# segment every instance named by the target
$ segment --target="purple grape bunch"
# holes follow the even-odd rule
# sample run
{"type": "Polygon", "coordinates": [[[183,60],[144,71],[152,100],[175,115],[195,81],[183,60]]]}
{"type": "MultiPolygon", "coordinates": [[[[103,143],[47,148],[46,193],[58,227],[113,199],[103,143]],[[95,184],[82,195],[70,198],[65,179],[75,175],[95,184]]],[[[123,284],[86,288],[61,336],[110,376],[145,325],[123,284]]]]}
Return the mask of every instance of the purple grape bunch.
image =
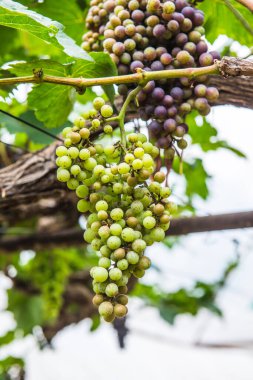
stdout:
{"type": "MultiPolygon", "coordinates": [[[[86,21],[88,32],[84,34],[82,47],[88,51],[96,51],[103,50],[109,54],[117,66],[119,75],[124,75],[134,73],[139,69],[147,71],[158,71],[193,67],[205,67],[213,64],[215,59],[220,59],[219,53],[212,51],[208,52],[208,46],[204,38],[205,31],[203,27],[204,15],[202,11],[195,8],[186,0],[104,0],[92,0],[90,8],[86,21]]],[[[150,137],[154,140],[159,148],[164,150],[168,158],[172,160],[178,149],[186,149],[187,143],[184,137],[189,130],[184,118],[194,109],[201,115],[206,116],[210,111],[210,103],[214,102],[219,96],[218,89],[207,85],[207,76],[200,76],[191,81],[188,77],[174,79],[162,79],[148,82],[139,93],[137,97],[139,117],[147,122],[150,137]]],[[[118,87],[119,94],[125,98],[134,85],[127,85],[123,84],[118,87]]]]}

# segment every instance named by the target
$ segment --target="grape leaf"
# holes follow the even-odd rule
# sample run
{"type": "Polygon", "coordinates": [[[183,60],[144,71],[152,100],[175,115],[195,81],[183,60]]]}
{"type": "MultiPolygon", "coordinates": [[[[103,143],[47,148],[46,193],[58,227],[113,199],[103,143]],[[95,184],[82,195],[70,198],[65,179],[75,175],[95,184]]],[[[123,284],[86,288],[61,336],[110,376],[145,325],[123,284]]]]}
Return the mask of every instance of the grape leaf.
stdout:
{"type": "MultiPolygon", "coordinates": [[[[94,78],[102,76],[112,76],[117,74],[116,68],[109,55],[104,53],[91,53],[92,57],[94,58],[94,62],[90,62],[83,60],[77,60],[71,63],[65,64],[61,64],[57,62],[49,60],[40,60],[32,62],[20,62],[10,65],[9,71],[18,76],[22,76],[31,75],[34,69],[42,69],[44,74],[53,76],[68,77],[79,77],[94,78]]],[[[35,86],[28,96],[28,104],[30,108],[34,110],[37,119],[43,122],[48,128],[55,128],[65,123],[76,99],[76,93],[75,89],[69,86],[54,84],[43,83],[35,86]]],[[[109,99],[113,102],[114,94],[114,89],[112,85],[103,87],[109,99]]]]}
{"type": "Polygon", "coordinates": [[[226,35],[244,45],[251,46],[253,45],[253,14],[245,7],[241,4],[234,0],[214,0],[210,1],[206,0],[198,4],[199,8],[204,11],[205,15],[205,20],[206,36],[208,40],[212,43],[222,34],[226,35]]]}
{"type": "Polygon", "coordinates": [[[6,345],[10,343],[14,340],[15,336],[15,331],[13,330],[9,331],[3,336],[0,336],[0,347],[4,345],[6,345]]]}
{"type": "Polygon", "coordinates": [[[188,115],[186,121],[189,126],[189,133],[193,144],[198,144],[203,151],[206,152],[210,151],[214,151],[221,148],[229,150],[238,156],[242,158],[246,158],[245,154],[241,151],[231,146],[225,141],[219,139],[218,132],[216,128],[208,122],[206,118],[202,116],[202,121],[201,125],[197,125],[195,118],[197,116],[197,112],[193,112],[188,115]]]}
{"type": "MultiPolygon", "coordinates": [[[[207,199],[209,194],[209,190],[207,185],[207,181],[210,177],[210,176],[205,169],[203,163],[202,159],[196,158],[192,162],[188,162],[184,161],[183,164],[183,175],[186,181],[186,188],[185,193],[189,198],[190,201],[196,194],[203,199],[207,199]]],[[[179,167],[179,160],[174,160],[173,168],[177,174],[180,172],[179,167]]]]}
{"type": "Polygon", "coordinates": [[[16,2],[9,0],[1,0],[0,5],[0,25],[1,25],[28,32],[48,43],[53,45],[62,51],[68,56],[93,62],[91,56],[78,46],[73,39],[63,32],[64,26],[58,22],[53,21],[49,18],[41,15],[16,2]]]}
{"type": "Polygon", "coordinates": [[[8,289],[8,310],[12,312],[17,323],[17,327],[23,330],[24,334],[28,334],[32,332],[33,327],[37,325],[42,325],[43,319],[43,309],[42,300],[40,296],[34,296],[28,295],[14,289],[8,289]]]}
{"type": "Polygon", "coordinates": [[[20,3],[26,6],[30,9],[51,19],[59,22],[64,25],[66,34],[73,38],[79,45],[81,42],[81,38],[84,32],[84,11],[83,13],[75,0],[70,1],[68,0],[61,0],[60,5],[58,0],[53,0],[40,2],[32,0],[21,0],[20,3]]]}

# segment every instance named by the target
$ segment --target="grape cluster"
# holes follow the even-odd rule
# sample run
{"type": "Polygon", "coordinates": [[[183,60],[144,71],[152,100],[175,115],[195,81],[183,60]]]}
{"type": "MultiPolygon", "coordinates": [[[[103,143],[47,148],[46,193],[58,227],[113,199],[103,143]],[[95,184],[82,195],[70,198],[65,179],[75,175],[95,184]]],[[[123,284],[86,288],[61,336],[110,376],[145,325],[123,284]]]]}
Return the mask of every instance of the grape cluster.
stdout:
{"type": "Polygon", "coordinates": [[[139,133],[130,133],[127,137],[127,144],[125,148],[120,142],[104,147],[100,144],[93,144],[89,139],[91,131],[94,126],[94,120],[100,120],[100,125],[106,123],[106,119],[112,115],[113,111],[111,106],[105,105],[102,98],[96,98],[93,103],[94,109],[78,120],[72,128],[68,127],[63,130],[64,144],[56,149],[57,177],[59,181],[67,183],[68,188],[75,191],[78,198],[77,209],[87,217],[87,228],[84,234],[84,238],[99,255],[98,266],[91,269],[91,273],[95,295],[92,302],[98,307],[100,315],[107,321],[111,321],[116,317],[124,317],[127,312],[127,284],[132,275],[138,278],[142,277],[151,264],[150,259],[143,254],[146,247],[163,240],[170,223],[170,214],[174,209],[175,205],[167,200],[171,192],[169,188],[161,185],[165,179],[165,173],[157,172],[153,175],[155,168],[154,159],[159,155],[159,149],[147,140],[146,135],[139,133]]]}
{"type": "MultiPolygon", "coordinates": [[[[109,54],[117,66],[120,75],[133,73],[137,70],[154,71],[175,69],[191,67],[202,67],[212,65],[215,59],[220,58],[217,52],[208,52],[208,47],[203,37],[205,31],[203,27],[204,17],[202,11],[196,9],[185,0],[91,0],[91,6],[86,21],[86,25],[89,31],[83,37],[83,48],[88,51],[95,50],[103,50],[109,54]]],[[[218,90],[205,84],[207,79],[204,75],[193,80],[185,77],[178,79],[163,79],[155,81],[149,81],[137,96],[139,117],[147,121],[150,135],[160,148],[165,150],[169,157],[173,157],[177,148],[184,149],[187,145],[184,135],[188,132],[188,127],[185,122],[185,116],[194,108],[202,115],[207,115],[210,111],[209,102],[215,101],[218,96],[218,90]]],[[[118,89],[121,95],[126,96],[132,85],[120,85],[118,89]]]]}

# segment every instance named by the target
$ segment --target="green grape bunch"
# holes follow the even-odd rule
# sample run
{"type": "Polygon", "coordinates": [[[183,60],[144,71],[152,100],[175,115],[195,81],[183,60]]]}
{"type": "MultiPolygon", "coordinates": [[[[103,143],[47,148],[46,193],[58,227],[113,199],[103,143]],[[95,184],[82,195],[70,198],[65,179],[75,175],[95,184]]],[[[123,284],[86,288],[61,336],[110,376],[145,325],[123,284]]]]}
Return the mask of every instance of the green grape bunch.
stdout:
{"type": "Polygon", "coordinates": [[[171,212],[175,209],[175,205],[168,199],[171,193],[170,188],[162,185],[166,177],[163,172],[155,172],[155,159],[159,154],[159,149],[150,142],[143,133],[131,133],[127,135],[127,143],[125,147],[120,141],[112,145],[104,146],[90,141],[91,131],[103,125],[108,125],[113,112],[112,106],[104,104],[103,98],[96,98],[93,103],[94,109],[86,113],[85,118],[79,118],[72,128],[63,129],[64,144],[56,149],[57,179],[62,182],[66,182],[68,188],[75,191],[78,198],[77,210],[85,215],[87,222],[87,227],[84,233],[84,239],[99,256],[98,265],[92,268],[90,272],[93,282],[94,297],[93,302],[98,308],[99,313],[105,321],[112,322],[115,317],[121,318],[127,314],[127,286],[131,276],[142,278],[151,265],[151,261],[144,253],[146,247],[163,240],[170,224],[171,212]]]}

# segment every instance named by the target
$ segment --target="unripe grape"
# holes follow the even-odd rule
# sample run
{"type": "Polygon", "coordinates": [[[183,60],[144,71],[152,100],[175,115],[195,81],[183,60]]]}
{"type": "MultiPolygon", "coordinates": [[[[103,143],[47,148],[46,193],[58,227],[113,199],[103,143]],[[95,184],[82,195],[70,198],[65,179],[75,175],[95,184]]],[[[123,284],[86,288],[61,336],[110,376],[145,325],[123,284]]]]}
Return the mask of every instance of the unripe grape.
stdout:
{"type": "Polygon", "coordinates": [[[119,208],[114,208],[116,209],[113,209],[110,213],[111,218],[115,221],[118,221],[122,219],[124,215],[123,210],[119,208]]]}
{"type": "Polygon", "coordinates": [[[171,1],[166,1],[163,5],[163,12],[166,14],[172,14],[175,10],[175,4],[171,1]]]}
{"type": "Polygon", "coordinates": [[[163,241],[165,237],[165,232],[159,227],[157,227],[153,229],[150,234],[151,236],[154,240],[154,241],[159,242],[163,241]]]}
{"type": "Polygon", "coordinates": [[[96,210],[99,211],[104,211],[108,210],[108,203],[106,201],[102,200],[100,201],[98,201],[95,206],[96,210]]]}
{"type": "Polygon", "coordinates": [[[93,107],[97,110],[99,111],[105,103],[104,99],[100,97],[96,97],[93,101],[93,107]]]}
{"type": "Polygon", "coordinates": [[[151,262],[149,258],[145,256],[142,256],[139,261],[137,267],[137,269],[146,270],[150,268],[151,264],[151,262]]]}
{"type": "Polygon", "coordinates": [[[57,179],[61,182],[65,182],[69,181],[70,177],[70,174],[68,170],[67,169],[59,168],[57,171],[57,179]]]}
{"type": "Polygon", "coordinates": [[[92,301],[94,305],[95,306],[99,306],[104,300],[103,294],[102,296],[101,294],[97,294],[93,297],[92,301]]]}
{"type": "Polygon", "coordinates": [[[109,276],[112,281],[116,281],[120,280],[120,279],[122,276],[122,271],[118,268],[114,268],[109,271],[109,276]]]}
{"type": "Polygon", "coordinates": [[[145,270],[139,269],[136,268],[133,272],[133,275],[137,278],[142,278],[145,274],[145,270]]]}
{"type": "Polygon", "coordinates": [[[140,239],[136,239],[132,244],[132,249],[136,252],[140,254],[141,253],[145,250],[146,246],[146,242],[144,240],[140,239]]]}
{"type": "Polygon", "coordinates": [[[112,116],[113,114],[113,108],[109,105],[104,105],[102,106],[100,111],[102,116],[106,118],[108,118],[112,116]]]}
{"type": "Polygon", "coordinates": [[[112,314],[111,315],[107,317],[103,317],[105,322],[112,323],[114,321],[115,317],[114,313],[112,314]]]}
{"type": "Polygon", "coordinates": [[[155,172],[154,179],[155,181],[159,183],[165,182],[164,181],[166,177],[164,173],[162,172],[157,172],[156,174],[155,172]]]}
{"type": "Polygon", "coordinates": [[[171,189],[168,187],[162,187],[160,190],[160,194],[161,198],[168,198],[171,194],[171,189]]]}
{"type": "Polygon", "coordinates": [[[63,168],[65,169],[69,168],[72,164],[72,161],[69,156],[65,155],[67,156],[63,156],[59,157],[58,161],[58,165],[63,168]]]}
{"type": "Polygon", "coordinates": [[[100,315],[104,317],[108,317],[113,314],[113,308],[114,310],[112,303],[108,301],[106,301],[102,302],[99,306],[99,309],[98,310],[100,315]]]}
{"type": "Polygon", "coordinates": [[[125,255],[125,250],[123,248],[119,248],[115,250],[114,253],[113,253],[116,260],[120,260],[124,259],[125,255]]]}
{"type": "Polygon", "coordinates": [[[111,253],[111,251],[107,245],[104,245],[100,248],[100,252],[103,257],[108,258],[110,257],[111,253]]]}
{"type": "Polygon", "coordinates": [[[156,223],[156,221],[154,217],[150,216],[149,216],[145,218],[144,218],[143,222],[143,226],[148,229],[151,229],[155,227],[156,223]]]}
{"type": "MultiPolygon", "coordinates": [[[[117,295],[117,299],[116,299],[118,304],[125,305],[127,305],[128,301],[128,297],[126,295],[122,294],[121,293],[118,297],[117,295]]],[[[121,290],[120,288],[119,290],[121,290]]]]}
{"type": "Polygon", "coordinates": [[[113,223],[110,227],[110,231],[112,235],[116,236],[120,236],[122,231],[122,226],[121,228],[120,224],[116,223],[113,223]]]}
{"type": "Polygon", "coordinates": [[[126,258],[129,264],[133,264],[133,265],[137,264],[139,260],[139,256],[136,252],[132,251],[129,251],[126,256],[126,258]]]}
{"type": "Polygon", "coordinates": [[[78,187],[79,183],[79,181],[77,179],[73,178],[72,178],[68,181],[67,182],[67,186],[70,190],[74,190],[78,187]]]}
{"type": "Polygon", "coordinates": [[[107,245],[110,249],[115,250],[120,247],[121,243],[121,239],[119,237],[115,236],[110,236],[107,241],[107,245]]]}
{"type": "Polygon", "coordinates": [[[115,283],[111,283],[106,286],[105,292],[108,297],[113,297],[117,296],[117,295],[119,291],[118,292],[118,287],[115,283]]]}
{"type": "Polygon", "coordinates": [[[121,236],[123,240],[127,242],[131,242],[135,240],[135,231],[131,228],[127,227],[122,230],[121,236]]]}
{"type": "Polygon", "coordinates": [[[95,267],[92,273],[92,276],[96,282],[105,282],[108,278],[108,272],[105,268],[99,267],[95,267]]]}
{"type": "Polygon", "coordinates": [[[127,314],[128,310],[126,306],[122,304],[116,304],[114,307],[114,313],[116,317],[121,318],[122,318],[127,314]]]}
{"type": "MultiPolygon", "coordinates": [[[[122,271],[126,270],[128,267],[128,261],[126,259],[122,259],[117,262],[117,267],[122,271]]],[[[115,253],[114,251],[114,255],[115,257],[115,253]]]]}
{"type": "Polygon", "coordinates": [[[56,155],[59,157],[66,156],[68,153],[68,149],[64,146],[60,146],[56,148],[56,155]]]}
{"type": "Polygon", "coordinates": [[[120,163],[118,166],[118,172],[121,174],[125,174],[129,172],[130,170],[130,166],[126,163],[120,163]]]}
{"type": "Polygon", "coordinates": [[[90,158],[90,151],[88,149],[84,148],[85,149],[81,149],[79,153],[79,158],[82,160],[88,160],[86,159],[90,158]]]}
{"type": "Polygon", "coordinates": [[[110,235],[110,229],[109,227],[105,225],[106,226],[102,226],[99,228],[98,235],[103,239],[107,239],[110,235]]]}
{"type": "Polygon", "coordinates": [[[98,211],[97,215],[99,220],[106,220],[108,218],[108,214],[105,210],[102,210],[98,211]]]}

